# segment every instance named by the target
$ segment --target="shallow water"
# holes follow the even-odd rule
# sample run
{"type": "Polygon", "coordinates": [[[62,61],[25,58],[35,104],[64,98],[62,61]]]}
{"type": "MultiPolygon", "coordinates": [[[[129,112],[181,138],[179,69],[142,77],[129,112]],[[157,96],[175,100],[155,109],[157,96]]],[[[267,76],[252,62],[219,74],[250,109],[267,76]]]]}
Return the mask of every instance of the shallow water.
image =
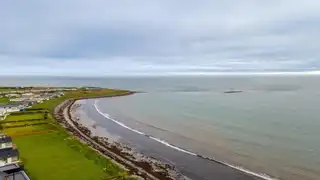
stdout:
{"type": "Polygon", "coordinates": [[[83,104],[81,109],[78,109],[75,115],[80,117],[80,122],[88,127],[93,133],[95,135],[106,137],[110,140],[114,140],[128,146],[136,152],[140,153],[146,156],[154,158],[175,167],[177,171],[183,174],[187,179],[202,180],[222,179],[227,180],[260,180],[259,176],[264,176],[260,174],[253,175],[252,172],[246,171],[248,172],[241,171],[236,168],[232,168],[224,164],[209,160],[170,144],[155,137],[146,134],[138,130],[131,128],[112,118],[107,114],[102,112],[98,107],[95,100],[84,100],[80,102],[83,104]],[[96,128],[91,127],[95,124],[96,128]]]}
{"type": "Polygon", "coordinates": [[[320,178],[320,131],[319,108],[320,90],[312,88],[318,84],[310,81],[314,79],[289,79],[281,84],[275,80],[274,85],[268,84],[267,88],[256,87],[254,83],[248,88],[242,88],[243,93],[226,94],[218,90],[204,90],[152,91],[131,96],[101,100],[98,103],[99,108],[113,117],[131,127],[142,131],[188,150],[194,152],[226,162],[244,167],[253,171],[266,174],[283,179],[315,180],[320,178]]]}
{"type": "Polygon", "coordinates": [[[265,173],[281,179],[315,180],[320,179],[320,122],[319,118],[320,106],[320,76],[292,76],[256,77],[252,76],[236,77],[230,76],[228,77],[182,77],[134,78],[37,78],[30,79],[22,78],[1,79],[2,85],[19,85],[23,84],[34,85],[63,85],[74,86],[85,85],[137,90],[147,92],[125,97],[111,98],[97,101],[97,106],[105,113],[128,126],[159,138],[183,148],[200,154],[233,164],[241,166],[256,172],[265,173]],[[241,93],[226,94],[222,92],[232,89],[244,90],[241,93]]]}
{"type": "Polygon", "coordinates": [[[320,179],[320,157],[319,130],[320,122],[317,117],[318,111],[317,103],[320,96],[316,93],[306,97],[297,95],[291,92],[271,93],[260,94],[254,93],[225,94],[221,93],[153,93],[137,94],[132,96],[100,100],[98,106],[111,116],[131,127],[135,128],[194,152],[245,167],[257,172],[261,172],[285,179],[320,179]]]}

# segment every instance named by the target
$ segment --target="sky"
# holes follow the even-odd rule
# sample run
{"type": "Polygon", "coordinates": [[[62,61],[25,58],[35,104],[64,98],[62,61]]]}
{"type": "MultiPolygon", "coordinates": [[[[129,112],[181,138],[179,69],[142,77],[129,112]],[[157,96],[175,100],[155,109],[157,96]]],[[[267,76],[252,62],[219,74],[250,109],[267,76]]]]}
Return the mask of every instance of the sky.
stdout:
{"type": "Polygon", "coordinates": [[[243,0],[239,1],[231,0],[121,0],[114,1],[108,0],[57,0],[53,1],[33,0],[23,1],[12,0],[0,2],[0,75],[32,75],[87,76],[130,75],[164,75],[205,74],[267,72],[320,72],[320,1],[314,0],[243,0]]]}

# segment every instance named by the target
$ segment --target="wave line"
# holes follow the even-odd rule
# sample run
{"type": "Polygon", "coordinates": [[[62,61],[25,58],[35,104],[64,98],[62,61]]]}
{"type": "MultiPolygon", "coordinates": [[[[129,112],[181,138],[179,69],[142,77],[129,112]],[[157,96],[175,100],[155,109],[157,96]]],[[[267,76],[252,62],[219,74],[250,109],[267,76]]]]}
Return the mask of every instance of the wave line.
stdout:
{"type": "Polygon", "coordinates": [[[136,133],[147,137],[160,143],[166,146],[179,151],[190,155],[199,157],[200,158],[224,165],[234,169],[236,169],[247,174],[255,176],[261,178],[265,180],[278,180],[280,179],[273,178],[268,175],[264,173],[258,173],[251,171],[239,166],[234,165],[224,162],[220,161],[197,154],[184,149],[171,144],[168,142],[157,138],[150,135],[144,133],[138,130],[132,128],[128,126],[123,123],[118,121],[110,116],[109,114],[101,112],[97,105],[97,101],[99,100],[95,100],[94,105],[95,108],[99,114],[119,125],[136,133]]]}

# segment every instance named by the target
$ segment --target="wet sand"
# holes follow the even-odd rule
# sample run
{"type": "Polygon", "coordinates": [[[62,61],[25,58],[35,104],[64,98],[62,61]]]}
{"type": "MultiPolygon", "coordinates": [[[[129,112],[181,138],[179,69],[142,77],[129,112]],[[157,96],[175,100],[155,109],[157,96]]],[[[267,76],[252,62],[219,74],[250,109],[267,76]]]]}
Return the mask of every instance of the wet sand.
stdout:
{"type": "Polygon", "coordinates": [[[262,178],[248,174],[220,163],[197,156],[192,155],[173,149],[143,135],[134,132],[122,127],[98,113],[94,106],[94,100],[83,100],[76,102],[82,104],[81,108],[77,108],[76,115],[80,117],[79,122],[86,126],[91,130],[93,134],[110,138],[125,145],[142,154],[160,160],[173,166],[184,175],[191,179],[198,180],[215,180],[213,179],[222,180],[257,180],[262,178]]]}

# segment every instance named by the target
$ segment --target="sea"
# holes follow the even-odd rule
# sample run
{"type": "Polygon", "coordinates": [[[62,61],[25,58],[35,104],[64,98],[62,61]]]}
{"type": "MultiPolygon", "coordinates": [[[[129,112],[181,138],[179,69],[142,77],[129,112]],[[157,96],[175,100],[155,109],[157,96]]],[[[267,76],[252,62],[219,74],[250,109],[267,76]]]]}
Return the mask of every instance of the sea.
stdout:
{"type": "MultiPolygon", "coordinates": [[[[119,127],[138,135],[144,134],[162,146],[166,146],[182,153],[191,155],[196,154],[228,165],[233,168],[260,175],[266,179],[301,180],[320,180],[320,174],[320,76],[268,75],[259,75],[253,76],[246,75],[242,76],[179,76],[147,77],[101,77],[97,78],[69,77],[0,77],[0,86],[94,86],[134,90],[140,92],[129,96],[89,100],[90,110],[105,116],[105,121],[112,121],[119,127]],[[241,91],[237,93],[224,93],[231,90],[241,91]]],[[[205,179],[216,179],[211,176],[205,179]]],[[[200,167],[205,164],[196,164],[200,167]]]]}

